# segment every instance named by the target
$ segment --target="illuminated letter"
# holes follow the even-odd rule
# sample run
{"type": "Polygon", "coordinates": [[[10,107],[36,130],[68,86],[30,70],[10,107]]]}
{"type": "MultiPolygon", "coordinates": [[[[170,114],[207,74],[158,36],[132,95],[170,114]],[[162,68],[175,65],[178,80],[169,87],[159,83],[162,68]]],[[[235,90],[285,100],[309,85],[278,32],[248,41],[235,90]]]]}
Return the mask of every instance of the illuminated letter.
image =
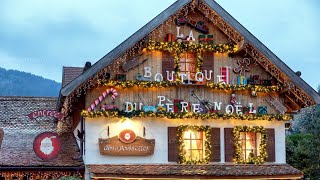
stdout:
{"type": "Polygon", "coordinates": [[[162,74],[158,73],[156,73],[154,79],[154,80],[158,82],[163,81],[163,77],[162,74]]]}
{"type": "Polygon", "coordinates": [[[151,75],[151,68],[149,67],[144,67],[144,71],[145,71],[144,77],[151,77],[152,73],[151,75]]]}
{"type": "Polygon", "coordinates": [[[180,28],[181,27],[177,26],[177,38],[183,38],[185,36],[182,34],[180,34],[180,28]]]}
{"type": "Polygon", "coordinates": [[[187,108],[188,106],[188,102],[180,102],[182,106],[181,111],[182,112],[188,112],[187,108]]]}
{"type": "Polygon", "coordinates": [[[199,82],[203,82],[204,78],[204,74],[201,72],[197,72],[195,76],[196,80],[199,82]],[[199,79],[198,76],[200,73],[201,77],[199,79]]]}
{"type": "Polygon", "coordinates": [[[173,81],[175,71],[174,73],[174,71],[170,72],[172,73],[171,76],[169,71],[166,71],[167,77],[168,82],[169,81],[173,81]],[[170,79],[170,77],[171,77],[171,78],[170,79]]]}
{"type": "Polygon", "coordinates": [[[158,106],[163,106],[165,105],[161,103],[164,101],[165,101],[165,96],[158,96],[159,100],[158,106]]]}
{"type": "Polygon", "coordinates": [[[211,80],[213,71],[211,70],[209,70],[209,78],[208,75],[207,70],[204,70],[205,74],[206,80],[211,80]]]}
{"type": "Polygon", "coordinates": [[[125,105],[126,109],[125,107],[125,112],[132,112],[134,108],[132,103],[130,102],[124,102],[127,103],[125,105]],[[129,111],[129,104],[131,107],[129,111]]]}

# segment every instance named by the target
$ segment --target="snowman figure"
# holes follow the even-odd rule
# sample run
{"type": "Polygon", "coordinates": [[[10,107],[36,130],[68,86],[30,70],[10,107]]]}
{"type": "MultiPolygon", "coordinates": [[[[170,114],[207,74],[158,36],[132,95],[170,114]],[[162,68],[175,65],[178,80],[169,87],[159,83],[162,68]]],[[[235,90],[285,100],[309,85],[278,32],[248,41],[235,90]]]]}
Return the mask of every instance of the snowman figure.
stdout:
{"type": "Polygon", "coordinates": [[[53,136],[49,138],[48,137],[44,138],[41,142],[40,148],[41,152],[45,154],[45,155],[49,155],[53,152],[54,148],[52,144],[52,142],[51,138],[56,138],[56,136],[53,136]]]}

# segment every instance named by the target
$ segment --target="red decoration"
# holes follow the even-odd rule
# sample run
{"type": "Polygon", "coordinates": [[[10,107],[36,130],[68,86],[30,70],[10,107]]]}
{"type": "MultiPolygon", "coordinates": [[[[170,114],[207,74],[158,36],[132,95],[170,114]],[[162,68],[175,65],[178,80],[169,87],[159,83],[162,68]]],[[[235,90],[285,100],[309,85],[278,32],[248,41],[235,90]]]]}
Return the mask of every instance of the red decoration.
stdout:
{"type": "Polygon", "coordinates": [[[27,115],[31,120],[39,117],[53,117],[58,119],[62,119],[64,115],[62,113],[55,110],[37,110],[39,111],[31,112],[31,113],[27,115]]]}
{"type": "MultiPolygon", "coordinates": [[[[182,105],[181,102],[186,102],[183,100],[175,99],[174,102],[174,112],[177,113],[181,113],[182,109],[182,105]]],[[[189,102],[188,105],[186,108],[186,109],[189,113],[191,110],[191,106],[189,102]]]]}
{"type": "Polygon", "coordinates": [[[112,110],[117,109],[117,106],[113,105],[102,105],[101,108],[101,110],[106,110],[104,111],[108,110],[112,110]]]}
{"type": "Polygon", "coordinates": [[[199,43],[202,44],[214,44],[214,40],[213,37],[215,36],[211,35],[199,35],[199,43]]]}
{"type": "Polygon", "coordinates": [[[33,149],[36,155],[40,158],[45,161],[48,161],[54,159],[58,156],[59,153],[61,148],[61,143],[57,133],[50,132],[46,132],[39,134],[35,139],[33,143],[33,149]]]}
{"type": "Polygon", "coordinates": [[[166,36],[166,41],[169,42],[175,42],[175,35],[171,33],[168,33],[166,36]]]}
{"type": "Polygon", "coordinates": [[[174,112],[177,113],[181,112],[182,108],[182,106],[181,102],[183,102],[183,100],[181,100],[175,99],[174,102],[174,112]]]}
{"type": "Polygon", "coordinates": [[[234,92],[231,94],[230,100],[230,104],[233,105],[235,105],[237,101],[236,100],[236,96],[234,92]]]}
{"type": "Polygon", "coordinates": [[[94,110],[96,106],[100,103],[105,99],[107,95],[111,94],[111,98],[113,102],[114,102],[116,98],[118,95],[118,93],[116,89],[112,88],[108,89],[99,96],[90,106],[87,110],[90,112],[94,110]]]}
{"type": "Polygon", "coordinates": [[[124,129],[126,130],[122,130],[119,134],[119,138],[121,142],[126,143],[131,143],[136,139],[136,135],[134,131],[129,129],[124,129]]]}
{"type": "Polygon", "coordinates": [[[176,22],[178,26],[183,25],[187,23],[187,19],[183,16],[179,16],[176,21],[176,22]]]}
{"type": "Polygon", "coordinates": [[[220,71],[221,70],[222,79],[224,83],[225,81],[226,84],[230,84],[230,69],[232,68],[228,67],[221,67],[220,71]]]}

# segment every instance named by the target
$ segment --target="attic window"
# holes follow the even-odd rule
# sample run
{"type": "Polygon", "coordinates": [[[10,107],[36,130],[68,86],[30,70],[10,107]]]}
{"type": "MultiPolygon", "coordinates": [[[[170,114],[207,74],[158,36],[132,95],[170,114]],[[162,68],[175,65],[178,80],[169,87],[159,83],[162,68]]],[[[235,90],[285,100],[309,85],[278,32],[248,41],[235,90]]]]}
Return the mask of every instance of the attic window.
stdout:
{"type": "Polygon", "coordinates": [[[197,61],[195,53],[182,53],[180,57],[180,73],[182,74],[186,74],[190,73],[190,80],[195,80],[196,69],[196,65],[197,61]]]}

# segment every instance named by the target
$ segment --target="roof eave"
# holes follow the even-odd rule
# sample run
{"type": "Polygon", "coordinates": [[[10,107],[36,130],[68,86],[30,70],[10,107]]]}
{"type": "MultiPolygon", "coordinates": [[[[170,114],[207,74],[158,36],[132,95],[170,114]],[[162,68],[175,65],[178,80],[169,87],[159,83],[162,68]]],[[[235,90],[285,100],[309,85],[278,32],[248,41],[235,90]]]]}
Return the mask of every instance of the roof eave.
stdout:
{"type": "Polygon", "coordinates": [[[105,67],[112,63],[113,61],[136,43],[142,39],[158,26],[160,24],[170,17],[173,14],[188,3],[191,1],[189,0],[178,0],[170,6],[153,19],[148,23],[132,35],[102,58],[98,61],[89,69],[81,75],[79,76],[67,85],[61,89],[61,94],[62,96],[66,96],[70,95],[73,91],[83,83],[89,78],[93,76],[105,67]]]}
{"type": "Polygon", "coordinates": [[[242,35],[243,35],[245,39],[261,52],[263,54],[274,64],[283,72],[289,77],[312,98],[318,105],[320,102],[320,95],[309,85],[301,78],[295,74],[295,72],[290,68],[279,58],[260,41],[234,18],[216,2],[212,0],[202,0],[209,6],[218,14],[229,24],[237,31],[242,35]]]}

